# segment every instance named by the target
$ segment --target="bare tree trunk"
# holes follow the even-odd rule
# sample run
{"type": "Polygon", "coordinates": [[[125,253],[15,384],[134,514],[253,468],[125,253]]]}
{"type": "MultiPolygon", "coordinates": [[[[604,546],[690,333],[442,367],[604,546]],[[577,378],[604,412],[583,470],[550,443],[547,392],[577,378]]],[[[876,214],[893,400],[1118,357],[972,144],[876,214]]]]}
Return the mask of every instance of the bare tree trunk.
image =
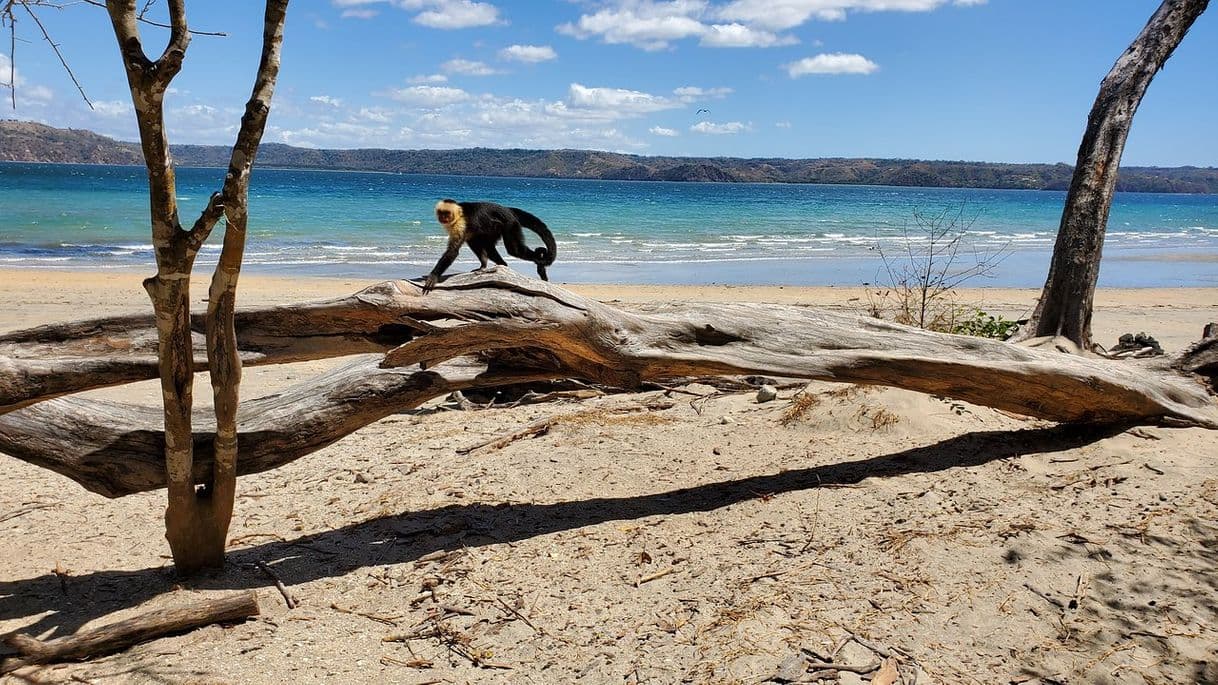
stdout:
{"type": "Polygon", "coordinates": [[[279,69],[287,0],[270,0],[266,6],[262,57],[256,81],[231,158],[222,194],[226,223],[222,251],[210,285],[206,321],[207,350],[216,421],[212,478],[206,493],[210,498],[207,525],[210,529],[207,548],[202,552],[207,566],[223,565],[225,543],[235,501],[238,447],[237,416],[242,365],[238,349],[234,318],[237,286],[243,258],[248,221],[248,193],[250,174],[264,130],[279,69]]]}
{"type": "Polygon", "coordinates": [[[206,546],[193,477],[192,425],[193,349],[190,332],[189,279],[195,252],[190,249],[190,234],[183,230],[178,216],[174,171],[165,132],[163,102],[168,85],[180,70],[191,37],[186,27],[184,0],[168,0],[172,34],[162,56],[153,63],[144,53],[139,34],[135,0],[109,0],[107,5],[124,64],[135,109],[149,182],[152,237],[157,264],[157,275],[143,282],[154,308],[158,337],[158,356],[163,399],[164,441],[168,496],[165,532],[178,567],[188,572],[204,565],[200,551],[206,546]]]}
{"type": "Polygon", "coordinates": [[[190,39],[183,0],[169,0],[170,38],[162,55],[154,63],[145,54],[139,37],[136,0],[108,0],[107,5],[126,71],[136,113],[149,181],[153,241],[158,273],[144,283],[153,303],[158,336],[158,362],[163,391],[164,443],[168,495],[166,533],[178,571],[186,574],[204,567],[221,565],[235,488],[236,431],[235,420],[240,374],[233,320],[236,285],[242,259],[246,220],[248,175],[261,138],[277,72],[287,0],[267,0],[262,58],[255,87],[234,148],[223,192],[214,194],[194,226],[186,231],[179,221],[172,163],[165,133],[163,101],[168,85],[180,70],[190,39]],[[206,319],[208,364],[212,372],[223,457],[214,460],[213,475],[199,491],[195,488],[191,418],[194,356],[191,328],[189,279],[197,253],[222,215],[229,217],[222,257],[213,280],[206,319]]]}
{"type": "Polygon", "coordinates": [[[1165,0],[1130,46],[1119,58],[1103,81],[1089,116],[1064,208],[1048,275],[1040,300],[1022,337],[1065,336],[1084,350],[1092,348],[1091,325],[1094,296],[1109,211],[1116,185],[1120,160],[1135,112],[1155,74],[1160,70],[1196,19],[1207,8],[1208,0],[1165,0]]]}

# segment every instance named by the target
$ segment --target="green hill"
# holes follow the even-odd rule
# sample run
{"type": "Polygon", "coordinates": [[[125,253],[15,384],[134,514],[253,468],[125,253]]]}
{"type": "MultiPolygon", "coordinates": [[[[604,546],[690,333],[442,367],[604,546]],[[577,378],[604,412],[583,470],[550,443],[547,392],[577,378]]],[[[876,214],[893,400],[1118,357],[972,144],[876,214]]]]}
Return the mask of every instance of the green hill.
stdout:
{"type": "MultiPolygon", "coordinates": [[[[307,168],[412,173],[557,178],[668,181],[769,182],[1056,190],[1067,189],[1074,168],[1065,164],[1010,164],[979,162],[876,159],[692,158],[632,155],[588,150],[540,150],[479,148],[443,150],[335,149],[300,148],[281,144],[263,144],[259,153],[259,165],[270,167],[307,168]]],[[[137,144],[118,141],[84,130],[58,129],[30,122],[0,121],[0,161],[108,164],[141,164],[142,156],[137,144]]],[[[1117,184],[1120,191],[1218,194],[1218,167],[1123,167],[1117,184]]],[[[173,145],[172,153],[178,165],[223,167],[228,164],[229,148],[225,146],[173,145]]]]}

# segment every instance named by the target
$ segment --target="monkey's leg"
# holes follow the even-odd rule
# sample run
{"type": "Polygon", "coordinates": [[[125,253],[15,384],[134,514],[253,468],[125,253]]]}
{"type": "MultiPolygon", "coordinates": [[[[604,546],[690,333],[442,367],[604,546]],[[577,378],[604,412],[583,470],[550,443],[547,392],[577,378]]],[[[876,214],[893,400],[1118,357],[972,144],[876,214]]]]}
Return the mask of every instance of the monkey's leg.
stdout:
{"type": "Polygon", "coordinates": [[[544,280],[548,280],[545,269],[537,252],[527,246],[524,242],[523,229],[518,223],[505,229],[503,237],[505,247],[512,256],[532,262],[537,266],[539,276],[544,280]]]}
{"type": "Polygon", "coordinates": [[[480,238],[469,242],[470,247],[474,251],[480,262],[480,267],[475,271],[483,271],[487,269],[489,260],[493,261],[497,264],[502,265],[507,265],[495,247],[496,239],[480,238]]]}

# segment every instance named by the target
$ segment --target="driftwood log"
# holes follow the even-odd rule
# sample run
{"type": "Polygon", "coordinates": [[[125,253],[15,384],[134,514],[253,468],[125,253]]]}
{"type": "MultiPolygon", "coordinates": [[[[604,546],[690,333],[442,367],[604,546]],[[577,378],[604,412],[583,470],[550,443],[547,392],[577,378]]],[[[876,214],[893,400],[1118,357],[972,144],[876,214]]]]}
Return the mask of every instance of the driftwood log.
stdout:
{"type": "Polygon", "coordinates": [[[246,591],[215,598],[207,598],[179,606],[148,611],[134,617],[52,640],[42,640],[19,633],[10,635],[4,640],[7,645],[19,652],[20,657],[6,660],[0,666],[0,674],[26,666],[84,659],[121,650],[140,643],[168,635],[184,632],[212,624],[239,621],[259,614],[256,592],[246,591]]]}
{"type": "MultiPolygon", "coordinates": [[[[698,375],[760,374],[901,387],[1060,422],[1156,424],[1218,428],[1218,404],[1197,377],[1170,368],[1166,362],[1118,362],[1052,352],[984,339],[934,333],[873,319],[803,307],[759,304],[672,304],[644,312],[624,311],[499,267],[496,271],[453,276],[427,297],[414,283],[391,280],[338,300],[240,311],[236,316],[238,349],[247,363],[275,363],[374,352],[280,394],[243,402],[238,413],[241,475],[277,467],[319,449],[380,418],[452,392],[540,380],[575,377],[619,387],[698,375]]],[[[61,395],[89,388],[156,377],[154,331],[147,316],[40,327],[0,336],[0,423],[0,451],[67,476],[92,491],[112,498],[166,486],[162,417],[159,409],[61,395]]],[[[214,455],[214,422],[196,417],[193,474],[197,483],[206,483],[214,455]]],[[[196,365],[205,365],[201,335],[197,336],[196,365]]]]}

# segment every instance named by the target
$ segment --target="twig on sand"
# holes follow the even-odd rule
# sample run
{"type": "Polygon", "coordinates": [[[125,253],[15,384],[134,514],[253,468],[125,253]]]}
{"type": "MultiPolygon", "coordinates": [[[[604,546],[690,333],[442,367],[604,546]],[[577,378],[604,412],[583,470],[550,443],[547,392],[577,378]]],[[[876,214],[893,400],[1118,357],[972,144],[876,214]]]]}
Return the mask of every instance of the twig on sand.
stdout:
{"type": "Polygon", "coordinates": [[[667,569],[644,576],[638,579],[635,584],[636,588],[641,585],[658,579],[666,576],[672,573],[676,570],[674,566],[667,569]]]}
{"type": "Polygon", "coordinates": [[[298,601],[290,592],[282,580],[269,565],[262,561],[258,561],[255,565],[266,575],[272,580],[284,599],[289,610],[294,609],[299,605],[298,601]]]}
{"type": "Polygon", "coordinates": [[[344,607],[336,603],[331,603],[331,609],[346,614],[360,616],[379,623],[394,627],[398,626],[396,621],[402,617],[401,615],[387,616],[370,613],[344,607]]]}
{"type": "Polygon", "coordinates": [[[618,414],[628,414],[653,410],[670,409],[673,405],[669,403],[651,403],[643,406],[631,406],[569,414],[556,414],[531,423],[521,428],[507,432],[493,438],[471,445],[456,449],[457,454],[465,455],[484,449],[494,450],[503,448],[512,443],[525,438],[535,438],[546,434],[553,426],[562,421],[601,415],[618,414]]]}
{"type": "Polygon", "coordinates": [[[867,674],[877,671],[881,666],[881,662],[878,660],[865,665],[856,665],[827,662],[812,661],[808,662],[805,668],[816,671],[827,670],[860,674],[867,674]]]}
{"type": "Polygon", "coordinates": [[[1059,609],[1064,612],[1067,606],[1060,600],[1040,590],[1028,583],[1023,583],[1024,587],[1059,609]]]}
{"type": "Polygon", "coordinates": [[[0,515],[0,523],[6,522],[37,510],[49,508],[57,506],[58,502],[50,503],[37,503],[22,507],[3,515],[0,515]]]}
{"type": "Polygon", "coordinates": [[[484,448],[495,449],[500,449],[514,442],[525,438],[538,437],[546,434],[554,424],[561,420],[562,415],[554,415],[529,424],[524,427],[476,444],[456,449],[458,454],[466,455],[484,448]]]}

